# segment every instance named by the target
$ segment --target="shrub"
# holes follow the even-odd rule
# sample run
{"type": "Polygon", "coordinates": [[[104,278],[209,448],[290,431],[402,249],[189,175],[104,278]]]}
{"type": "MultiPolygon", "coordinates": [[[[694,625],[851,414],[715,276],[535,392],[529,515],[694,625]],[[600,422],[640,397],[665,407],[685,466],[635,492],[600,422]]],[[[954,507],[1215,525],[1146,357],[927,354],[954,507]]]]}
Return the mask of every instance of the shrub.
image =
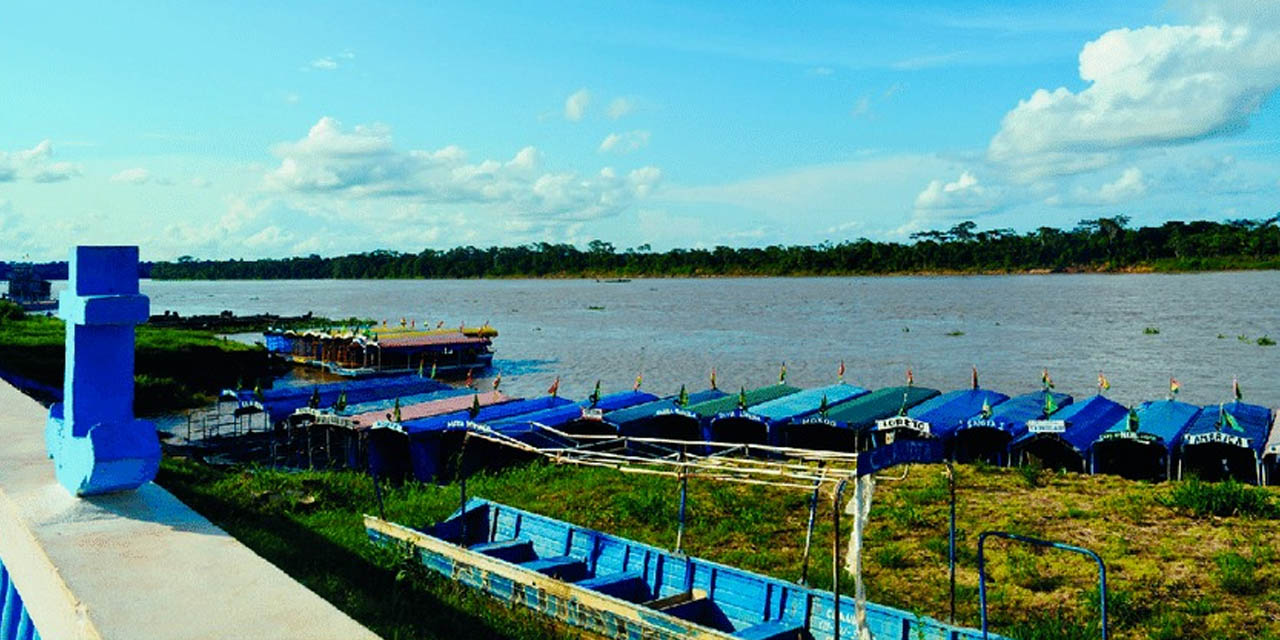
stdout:
{"type": "Polygon", "coordinates": [[[1254,560],[1243,556],[1235,552],[1224,552],[1216,555],[1214,559],[1217,570],[1216,578],[1223,590],[1236,595],[1250,595],[1261,593],[1266,585],[1256,575],[1256,564],[1254,560]]]}
{"type": "Polygon", "coordinates": [[[10,321],[22,320],[26,315],[24,309],[19,305],[7,300],[0,300],[0,324],[10,321]]]}
{"type": "Polygon", "coordinates": [[[1232,479],[1221,483],[1207,483],[1194,476],[1186,481],[1176,484],[1172,491],[1159,500],[1164,506],[1185,511],[1196,517],[1216,516],[1220,517],[1239,516],[1254,518],[1280,518],[1280,510],[1265,489],[1246,486],[1232,479]]]}
{"type": "Polygon", "coordinates": [[[1156,335],[1160,333],[1159,328],[1150,326],[1143,329],[1143,335],[1156,335]]]}
{"type": "Polygon", "coordinates": [[[1043,466],[1039,461],[1033,458],[1031,463],[1017,467],[1018,472],[1026,483],[1028,487],[1034,488],[1043,486],[1043,466]]]}
{"type": "Polygon", "coordinates": [[[1272,346],[1276,345],[1276,341],[1270,338],[1266,335],[1258,338],[1256,342],[1260,346],[1272,346]]]}

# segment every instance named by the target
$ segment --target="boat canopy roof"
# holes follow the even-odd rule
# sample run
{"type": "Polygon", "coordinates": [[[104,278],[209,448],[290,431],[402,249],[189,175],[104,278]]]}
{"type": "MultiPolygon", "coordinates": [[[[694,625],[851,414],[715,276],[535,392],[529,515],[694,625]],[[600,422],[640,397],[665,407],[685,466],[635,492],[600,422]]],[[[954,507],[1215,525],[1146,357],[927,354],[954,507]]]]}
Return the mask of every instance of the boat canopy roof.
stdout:
{"type": "MultiPolygon", "coordinates": [[[[273,421],[282,420],[299,408],[307,406],[314,392],[319,394],[321,407],[332,406],[345,391],[348,404],[413,395],[448,389],[448,385],[434,380],[413,375],[401,375],[316,384],[300,383],[261,390],[261,403],[273,421]]],[[[234,393],[241,403],[255,402],[255,395],[253,390],[239,390],[234,393]]]]}
{"type": "MultiPolygon", "coordinates": [[[[407,405],[401,402],[401,423],[454,412],[465,411],[478,403],[482,407],[509,402],[514,399],[498,391],[476,393],[472,392],[426,402],[407,405]]],[[[352,421],[361,426],[370,426],[377,422],[388,419],[386,415],[394,410],[394,400],[390,407],[375,410],[352,416],[352,421]]]]}
{"type": "MultiPolygon", "coordinates": [[[[738,408],[739,398],[737,393],[730,393],[723,397],[714,400],[688,405],[685,409],[703,418],[711,417],[721,413],[733,411],[738,408]]],[[[777,384],[745,391],[746,406],[750,408],[763,403],[800,392],[799,388],[794,387],[783,384],[777,384]]]]}
{"type": "Polygon", "coordinates": [[[940,392],[936,389],[913,386],[899,386],[879,389],[849,401],[828,412],[827,421],[854,429],[862,429],[870,427],[878,420],[898,415],[904,408],[909,409],[933,397],[938,396],[940,392]]]}
{"type": "Polygon", "coordinates": [[[1157,444],[1169,451],[1173,450],[1180,444],[1183,434],[1200,412],[1200,407],[1170,399],[1144,402],[1133,411],[1137,417],[1137,429],[1131,431],[1128,414],[1122,417],[1099,436],[1099,442],[1122,439],[1157,444]]]}
{"type": "MultiPolygon", "coordinates": [[[[606,416],[606,422],[614,425],[621,430],[627,425],[651,419],[660,412],[680,409],[677,395],[660,399],[613,411],[606,416]]],[[[688,404],[693,405],[706,402],[724,397],[726,393],[718,389],[707,389],[688,394],[688,404]]]]}
{"type": "MultiPolygon", "coordinates": [[[[572,422],[582,417],[585,410],[591,407],[591,403],[589,399],[575,403],[554,407],[530,413],[488,422],[489,427],[496,430],[526,427],[534,423],[553,428],[572,422]]],[[[611,394],[602,395],[595,408],[608,412],[656,400],[656,396],[642,391],[624,391],[611,394]]]]}
{"type": "Polygon", "coordinates": [[[1049,433],[1029,431],[1013,441],[1013,445],[1021,444],[1037,436],[1052,434],[1082,455],[1090,448],[1098,436],[1127,415],[1128,410],[1122,405],[1100,395],[1094,395],[1082,401],[1062,408],[1048,417],[1048,421],[1062,421],[1062,431],[1049,433]]]}
{"type": "MultiPolygon", "coordinates": [[[[329,411],[335,415],[342,416],[352,416],[375,411],[385,411],[393,409],[397,398],[386,398],[357,403],[347,405],[343,410],[339,411],[330,407],[329,411]]],[[[472,390],[463,388],[450,388],[426,393],[410,395],[398,398],[402,408],[412,405],[435,401],[452,397],[472,394],[472,390]]]]}
{"type": "Polygon", "coordinates": [[[776,423],[803,418],[819,412],[825,397],[829,413],[831,409],[850,400],[868,394],[869,390],[853,385],[841,383],[829,386],[807,389],[758,404],[750,408],[748,413],[770,422],[776,423]]]}
{"type": "Polygon", "coordinates": [[[944,437],[953,431],[970,418],[982,412],[984,403],[993,409],[1009,398],[1006,394],[984,389],[962,389],[948,392],[929,399],[907,410],[907,416],[929,424],[931,433],[939,437],[944,437]]]}
{"type": "Polygon", "coordinates": [[[470,414],[470,410],[454,412],[421,419],[403,422],[399,425],[405,432],[411,434],[430,431],[439,431],[449,428],[453,422],[470,421],[481,423],[487,423],[514,416],[543,410],[563,405],[573,404],[570,400],[557,396],[543,396],[538,398],[518,400],[481,407],[480,411],[473,418],[470,414]]]}
{"type": "Polygon", "coordinates": [[[1004,432],[1015,438],[1027,432],[1026,421],[1045,418],[1046,397],[1052,397],[1054,405],[1059,409],[1071,405],[1074,399],[1068,394],[1041,390],[1014,397],[993,407],[990,417],[984,418],[979,414],[971,417],[958,427],[956,431],[978,428],[989,428],[1004,432]]]}
{"type": "Polygon", "coordinates": [[[1210,405],[1205,407],[1185,431],[1183,437],[1183,447],[1212,442],[1220,442],[1252,449],[1261,457],[1271,429],[1271,411],[1265,407],[1236,401],[1219,406],[1210,405]],[[1223,413],[1229,413],[1240,429],[1238,430],[1231,426],[1229,421],[1225,419],[1223,413]]]}

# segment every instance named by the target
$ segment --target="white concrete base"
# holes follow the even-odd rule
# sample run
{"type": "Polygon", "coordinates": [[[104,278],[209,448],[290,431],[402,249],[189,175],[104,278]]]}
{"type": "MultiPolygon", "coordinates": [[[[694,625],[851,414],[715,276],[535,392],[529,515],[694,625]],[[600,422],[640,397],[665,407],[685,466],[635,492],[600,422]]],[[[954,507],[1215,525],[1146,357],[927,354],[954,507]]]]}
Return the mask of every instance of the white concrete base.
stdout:
{"type": "Polygon", "coordinates": [[[46,456],[43,431],[47,410],[0,380],[0,554],[24,600],[39,633],[46,639],[322,638],[345,639],[377,638],[374,634],[235,540],[157,485],[149,483],[134,492],[84,498],[73,497],[55,481],[53,462],[46,456]]]}

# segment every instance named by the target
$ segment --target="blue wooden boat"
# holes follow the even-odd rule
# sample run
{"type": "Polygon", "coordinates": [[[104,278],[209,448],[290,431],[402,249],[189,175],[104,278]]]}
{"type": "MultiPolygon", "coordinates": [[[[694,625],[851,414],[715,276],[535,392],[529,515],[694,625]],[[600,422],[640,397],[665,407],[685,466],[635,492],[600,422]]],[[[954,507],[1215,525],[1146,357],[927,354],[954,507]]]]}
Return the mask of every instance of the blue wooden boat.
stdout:
{"type": "Polygon", "coordinates": [[[435,380],[414,375],[399,375],[319,384],[298,383],[291,385],[279,384],[274,388],[258,390],[223,390],[222,396],[233,398],[243,406],[254,406],[267,412],[272,422],[283,420],[300,408],[308,405],[314,394],[318,393],[321,407],[332,406],[344,392],[349,404],[401,397],[450,389],[448,385],[435,380]]]}
{"type": "Polygon", "coordinates": [[[1267,483],[1267,474],[1263,461],[1266,443],[1271,430],[1271,411],[1265,407],[1236,401],[1222,405],[1205,407],[1184,433],[1181,445],[1178,469],[1179,479],[1186,472],[1194,473],[1204,480],[1215,481],[1233,478],[1243,482],[1267,483]]]}
{"type": "Polygon", "coordinates": [[[725,395],[718,398],[697,403],[691,403],[684,407],[662,414],[662,423],[654,425],[654,437],[687,441],[704,441],[703,425],[716,415],[736,409],[741,404],[747,408],[799,392],[799,388],[781,384],[776,384],[725,395]]]}
{"type": "Polygon", "coordinates": [[[482,407],[473,417],[470,410],[402,422],[378,422],[370,429],[368,451],[370,472],[378,476],[396,479],[411,473],[420,482],[434,482],[446,472],[446,452],[455,452],[462,441],[462,433],[469,422],[473,421],[482,423],[539,411],[562,405],[573,404],[570,400],[556,396],[545,396],[538,398],[512,401],[482,407]]]}
{"type": "Polygon", "coordinates": [[[594,404],[588,399],[573,404],[557,406],[543,410],[485,423],[488,428],[520,438],[520,434],[529,432],[538,426],[549,427],[571,434],[616,434],[616,428],[604,420],[610,412],[658,400],[657,396],[643,391],[623,391],[601,396],[594,404]]]}
{"type": "Polygon", "coordinates": [[[867,435],[878,420],[895,416],[929,399],[939,395],[939,391],[931,388],[914,386],[899,386],[880,389],[851,400],[828,412],[826,416],[814,415],[788,423],[783,428],[785,444],[790,447],[832,451],[853,452],[867,449],[870,441],[867,435]]]}
{"type": "MultiPolygon", "coordinates": [[[[474,497],[466,503],[466,508],[424,532],[366,515],[364,522],[369,540],[379,544],[408,544],[425,567],[510,604],[520,604],[562,622],[612,639],[699,640],[833,640],[835,604],[831,593],[672,552],[474,497]]],[[[866,625],[876,640],[978,640],[982,633],[882,605],[867,602],[866,625]]],[[[856,638],[855,603],[850,597],[839,598],[841,638],[856,638]]],[[[991,633],[992,640],[1007,640],[991,633]]]]}
{"type": "Polygon", "coordinates": [[[1173,459],[1180,445],[1184,433],[1201,411],[1199,407],[1170,399],[1145,402],[1100,435],[1093,445],[1090,453],[1092,473],[1113,473],[1132,479],[1171,479],[1173,472],[1173,459]]]}
{"type": "Polygon", "coordinates": [[[989,463],[1001,465],[1008,463],[1008,451],[1011,441],[1028,432],[1027,421],[1047,418],[1046,408],[1059,409],[1073,403],[1073,397],[1067,394],[1043,390],[1014,397],[993,407],[988,417],[978,413],[963,422],[955,429],[950,448],[954,459],[960,462],[970,462],[979,459],[989,463]]]}
{"type": "Polygon", "coordinates": [[[898,416],[877,420],[874,429],[874,437],[876,445],[883,445],[899,437],[933,437],[948,443],[953,432],[967,419],[983,411],[984,406],[993,408],[1008,399],[1008,395],[984,389],[962,389],[941,394],[908,409],[906,416],[898,416]]]}
{"type": "Polygon", "coordinates": [[[1047,419],[1027,421],[1028,432],[1014,439],[1010,445],[1013,459],[1025,462],[1028,455],[1038,459],[1048,468],[1058,468],[1088,472],[1088,457],[1096,438],[1127,415],[1128,411],[1125,407],[1100,395],[1096,395],[1061,409],[1047,419]]]}
{"type": "Polygon", "coordinates": [[[868,390],[858,386],[841,383],[835,385],[809,389],[757,404],[746,409],[737,408],[717,414],[704,424],[703,431],[704,440],[713,442],[734,442],[783,446],[785,442],[781,425],[820,413],[825,405],[829,409],[848,401],[867,394],[868,390]]]}
{"type": "Polygon", "coordinates": [[[672,396],[627,408],[618,410],[605,417],[605,422],[613,426],[618,435],[630,437],[654,437],[670,431],[666,423],[670,422],[673,416],[697,417],[686,407],[725,397],[726,393],[717,389],[708,389],[687,394],[686,402],[682,405],[678,396],[672,396]]]}

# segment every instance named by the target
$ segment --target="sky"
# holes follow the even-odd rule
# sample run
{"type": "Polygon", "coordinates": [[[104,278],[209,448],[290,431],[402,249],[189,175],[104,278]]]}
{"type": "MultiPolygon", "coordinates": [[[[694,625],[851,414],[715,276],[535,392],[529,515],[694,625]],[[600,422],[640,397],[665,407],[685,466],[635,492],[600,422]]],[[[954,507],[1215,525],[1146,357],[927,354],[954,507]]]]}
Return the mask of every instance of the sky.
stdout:
{"type": "Polygon", "coordinates": [[[1264,218],[1280,209],[1280,2],[1018,2],[716,3],[630,1],[625,3],[31,2],[8,3],[0,29],[0,259],[62,259],[73,244],[138,244],[144,259],[277,257],[371,251],[606,240],[620,249],[836,243],[857,238],[906,241],[911,233],[974,220],[980,228],[1070,227],[1082,219],[1124,214],[1139,226],[1177,219],[1264,218]]]}

